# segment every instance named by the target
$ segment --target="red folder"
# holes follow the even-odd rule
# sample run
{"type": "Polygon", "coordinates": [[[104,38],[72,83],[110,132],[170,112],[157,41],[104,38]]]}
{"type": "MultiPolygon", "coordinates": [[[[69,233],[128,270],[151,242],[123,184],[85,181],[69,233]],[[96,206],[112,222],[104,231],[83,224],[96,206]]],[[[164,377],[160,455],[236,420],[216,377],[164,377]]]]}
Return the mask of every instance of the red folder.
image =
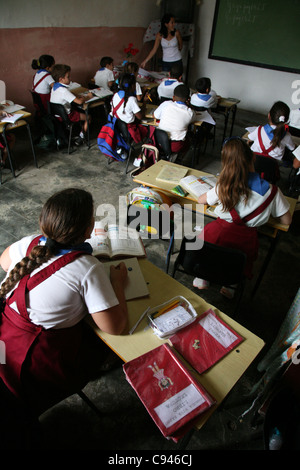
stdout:
{"type": "Polygon", "coordinates": [[[244,340],[243,338],[230,327],[211,309],[210,309],[187,326],[169,338],[173,346],[196,371],[202,373],[213,365],[244,340]]]}
{"type": "Polygon", "coordinates": [[[124,364],[123,367],[127,380],[134,389],[154,421],[164,436],[176,440],[190,428],[186,427],[189,423],[193,424],[197,416],[202,413],[213,405],[215,401],[198,381],[193,377],[179,358],[174,350],[167,344],[163,344],[157,348],[124,364]]]}

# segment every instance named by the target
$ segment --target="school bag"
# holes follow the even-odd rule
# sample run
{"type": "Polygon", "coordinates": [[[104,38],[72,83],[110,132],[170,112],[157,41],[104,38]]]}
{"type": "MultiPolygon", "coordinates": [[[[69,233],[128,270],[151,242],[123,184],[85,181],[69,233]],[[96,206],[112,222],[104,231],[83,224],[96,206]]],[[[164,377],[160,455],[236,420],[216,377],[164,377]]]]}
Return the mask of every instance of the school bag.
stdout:
{"type": "Polygon", "coordinates": [[[140,155],[136,158],[136,164],[138,167],[131,171],[131,176],[134,177],[157,162],[159,159],[159,151],[155,144],[156,144],[154,135],[155,131],[155,126],[148,126],[148,134],[146,142],[142,144],[141,151],[140,155]]]}
{"type": "Polygon", "coordinates": [[[103,154],[113,159],[120,161],[125,161],[121,158],[121,154],[117,152],[117,149],[127,152],[129,151],[129,145],[125,141],[116,128],[116,123],[117,119],[109,114],[108,117],[108,122],[102,127],[100,131],[97,139],[97,143],[98,147],[103,154]]]}

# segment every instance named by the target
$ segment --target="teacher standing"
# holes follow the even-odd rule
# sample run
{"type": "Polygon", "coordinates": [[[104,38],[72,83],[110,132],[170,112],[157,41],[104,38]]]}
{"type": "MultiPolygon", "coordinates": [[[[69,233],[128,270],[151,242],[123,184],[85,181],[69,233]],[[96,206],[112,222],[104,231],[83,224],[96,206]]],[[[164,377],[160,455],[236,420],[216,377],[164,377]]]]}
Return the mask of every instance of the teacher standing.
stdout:
{"type": "Polygon", "coordinates": [[[146,58],[141,64],[141,68],[145,68],[146,63],[155,55],[160,45],[161,45],[163,53],[162,64],[162,71],[170,71],[173,66],[180,67],[181,73],[183,73],[183,66],[181,53],[182,45],[182,38],[178,30],[175,29],[175,19],[173,15],[168,13],[164,15],[161,21],[161,27],[159,32],[157,33],[154,45],[152,49],[146,58]]]}

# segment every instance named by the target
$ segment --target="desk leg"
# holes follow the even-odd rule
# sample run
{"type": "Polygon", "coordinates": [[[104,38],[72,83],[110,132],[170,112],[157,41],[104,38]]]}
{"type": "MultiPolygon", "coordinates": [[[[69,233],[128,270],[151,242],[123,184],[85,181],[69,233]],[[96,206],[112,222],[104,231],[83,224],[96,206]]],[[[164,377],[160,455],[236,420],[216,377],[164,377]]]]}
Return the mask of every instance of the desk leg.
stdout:
{"type": "Polygon", "coordinates": [[[36,167],[38,168],[38,165],[36,156],[33,143],[30,127],[31,126],[27,123],[26,125],[30,141],[31,145],[32,151],[33,156],[36,167]]]}
{"type": "Polygon", "coordinates": [[[14,167],[12,161],[12,159],[9,147],[6,136],[5,129],[5,125],[2,133],[5,145],[7,150],[7,154],[11,170],[12,174],[14,178],[16,177],[14,167]]]}
{"type": "Polygon", "coordinates": [[[272,239],[268,252],[264,261],[258,277],[252,292],[252,296],[253,298],[263,278],[265,272],[271,259],[278,241],[279,233],[277,232],[276,236],[272,239]]]}
{"type": "Polygon", "coordinates": [[[90,147],[90,134],[89,119],[89,115],[88,106],[85,111],[87,126],[87,146],[89,150],[90,147]]]}
{"type": "Polygon", "coordinates": [[[237,107],[235,104],[232,108],[232,120],[230,133],[230,137],[232,136],[234,123],[235,122],[235,118],[237,109],[237,107]]]}
{"type": "Polygon", "coordinates": [[[225,118],[224,129],[223,137],[222,146],[223,144],[223,143],[226,137],[227,127],[228,126],[229,114],[230,110],[226,110],[225,114],[225,118]]]}

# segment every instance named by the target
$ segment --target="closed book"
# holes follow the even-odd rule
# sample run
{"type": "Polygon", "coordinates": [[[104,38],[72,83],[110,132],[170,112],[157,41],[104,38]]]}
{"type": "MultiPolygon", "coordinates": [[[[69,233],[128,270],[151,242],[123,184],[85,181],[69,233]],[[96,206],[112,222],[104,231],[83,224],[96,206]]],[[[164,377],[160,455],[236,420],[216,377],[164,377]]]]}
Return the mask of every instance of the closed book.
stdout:
{"type": "Polygon", "coordinates": [[[197,372],[201,374],[212,366],[232,350],[243,341],[243,337],[236,332],[227,324],[211,309],[210,309],[188,325],[169,338],[172,345],[197,372]]]}
{"type": "Polygon", "coordinates": [[[188,425],[194,423],[196,417],[210,408],[216,402],[198,381],[191,374],[173,349],[168,344],[164,344],[124,364],[123,369],[127,380],[136,392],[142,402],[150,415],[164,436],[175,440],[179,439],[175,436],[180,436],[189,429],[188,425]]]}

